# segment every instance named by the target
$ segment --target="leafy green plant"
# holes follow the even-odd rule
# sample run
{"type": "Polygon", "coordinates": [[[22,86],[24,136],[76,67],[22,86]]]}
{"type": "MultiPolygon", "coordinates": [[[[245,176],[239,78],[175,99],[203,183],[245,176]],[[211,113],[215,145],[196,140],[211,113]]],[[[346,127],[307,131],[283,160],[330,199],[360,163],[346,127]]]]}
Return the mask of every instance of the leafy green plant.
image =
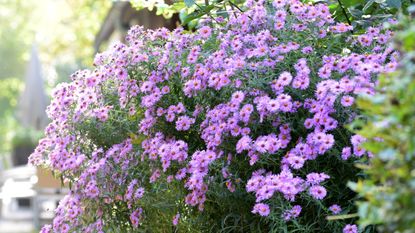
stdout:
{"type": "Polygon", "coordinates": [[[42,136],[43,134],[41,131],[30,128],[23,128],[22,126],[18,126],[14,131],[13,129],[13,137],[11,143],[13,148],[15,148],[21,146],[25,146],[34,147],[37,145],[38,141],[42,136]]]}
{"type": "Polygon", "coordinates": [[[400,31],[395,38],[395,48],[403,54],[397,71],[391,74],[381,76],[379,82],[379,92],[374,96],[358,99],[358,105],[364,112],[367,118],[365,122],[357,122],[358,125],[363,125],[362,129],[357,132],[365,137],[367,141],[364,146],[367,150],[371,151],[374,155],[367,165],[360,165],[367,177],[351,184],[352,188],[358,192],[364,199],[358,203],[359,209],[360,223],[363,227],[374,223],[381,232],[397,232],[408,233],[415,232],[415,138],[415,20],[409,16],[403,16],[398,27],[400,31]]]}
{"type": "Polygon", "coordinates": [[[338,0],[334,1],[329,1],[331,2],[330,6],[338,20],[347,22],[356,28],[365,28],[384,20],[396,16],[400,9],[407,13],[407,8],[410,4],[411,0],[352,0],[348,1],[342,0],[338,0]]]}
{"type": "Polygon", "coordinates": [[[7,78],[3,79],[0,79],[0,110],[1,108],[0,115],[0,141],[2,142],[0,145],[0,153],[4,153],[9,152],[11,148],[12,132],[16,129],[18,124],[14,116],[14,112],[17,104],[17,97],[19,93],[22,89],[22,83],[19,79],[15,78],[7,78]]]}

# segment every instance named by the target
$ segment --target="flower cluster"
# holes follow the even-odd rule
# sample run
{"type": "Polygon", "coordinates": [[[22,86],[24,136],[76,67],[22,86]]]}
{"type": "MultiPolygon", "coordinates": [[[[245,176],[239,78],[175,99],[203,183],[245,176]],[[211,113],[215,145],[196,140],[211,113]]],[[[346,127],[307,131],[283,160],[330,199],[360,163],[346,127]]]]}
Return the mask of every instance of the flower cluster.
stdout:
{"type": "MultiPolygon", "coordinates": [[[[72,82],[57,87],[48,110],[52,123],[46,128],[46,135],[30,158],[31,164],[48,166],[62,175],[73,187],[69,196],[60,203],[52,226],[46,226],[42,232],[101,232],[115,215],[103,210],[127,211],[129,226],[133,229],[144,224],[146,210],[143,206],[143,197],[153,194],[144,188],[164,182],[178,184],[185,189],[184,206],[197,206],[200,211],[204,210],[210,187],[220,177],[226,180],[224,187],[230,194],[238,190],[249,196],[254,196],[251,213],[266,217],[274,214],[288,222],[310,209],[301,205],[305,199],[331,206],[337,199],[330,194],[333,187],[354,178],[351,159],[368,155],[360,145],[366,140],[358,135],[352,135],[343,127],[357,116],[358,111],[354,106],[354,97],[362,94],[373,95],[375,88],[377,74],[394,70],[397,56],[385,43],[393,33],[380,27],[370,28],[367,33],[354,37],[350,35],[351,26],[334,22],[326,4],[304,4],[297,0],[269,1],[246,1],[247,11],[229,15],[229,20],[208,21],[195,33],[185,33],[183,29],[146,31],[137,26],[131,28],[124,44],[118,43],[105,52],[96,56],[93,71],[79,71],[72,76],[72,82]],[[334,171],[328,160],[332,160],[350,170],[347,177],[334,171]],[[277,200],[293,208],[282,208],[273,200],[277,200]],[[234,164],[244,164],[242,168],[235,168],[234,164]]],[[[180,225],[179,217],[186,213],[174,212],[169,218],[173,226],[180,225]]],[[[348,225],[344,232],[356,232],[355,227],[348,225]]],[[[333,206],[329,209],[334,213],[340,212],[340,207],[333,206]]],[[[347,204],[351,200],[339,200],[347,204]]]]}

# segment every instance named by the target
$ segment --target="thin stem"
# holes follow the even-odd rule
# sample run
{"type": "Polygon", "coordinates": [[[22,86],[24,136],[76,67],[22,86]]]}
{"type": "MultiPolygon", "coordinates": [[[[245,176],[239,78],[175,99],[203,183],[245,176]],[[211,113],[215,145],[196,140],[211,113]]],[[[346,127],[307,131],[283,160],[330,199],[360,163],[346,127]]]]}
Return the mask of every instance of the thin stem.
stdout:
{"type": "Polygon", "coordinates": [[[219,22],[211,15],[209,11],[205,10],[199,5],[195,2],[195,4],[199,9],[200,10],[204,12],[205,12],[206,16],[207,15],[217,23],[219,24],[219,22]]]}
{"type": "Polygon", "coordinates": [[[229,3],[240,11],[243,12],[245,12],[240,8],[234,3],[230,0],[229,3]]]}
{"type": "Polygon", "coordinates": [[[357,213],[355,213],[351,214],[340,215],[332,216],[328,216],[325,218],[329,221],[336,220],[341,220],[346,219],[355,218],[359,216],[357,213]]]}
{"type": "MultiPolygon", "coordinates": [[[[230,0],[229,1],[229,2],[231,6],[232,8],[232,6],[238,9],[239,11],[243,13],[244,11],[238,6],[230,0]]],[[[252,21],[252,16],[251,18],[248,14],[248,19],[249,17],[252,21]]]]}
{"type": "Polygon", "coordinates": [[[339,4],[342,10],[343,14],[344,14],[349,25],[351,25],[351,22],[343,5],[341,1],[339,0],[336,1],[339,3],[339,4]]]}
{"type": "Polygon", "coordinates": [[[232,14],[233,13],[235,18],[238,18],[236,13],[235,10],[234,4],[233,6],[229,0],[230,4],[230,6],[232,10],[232,14]]]}

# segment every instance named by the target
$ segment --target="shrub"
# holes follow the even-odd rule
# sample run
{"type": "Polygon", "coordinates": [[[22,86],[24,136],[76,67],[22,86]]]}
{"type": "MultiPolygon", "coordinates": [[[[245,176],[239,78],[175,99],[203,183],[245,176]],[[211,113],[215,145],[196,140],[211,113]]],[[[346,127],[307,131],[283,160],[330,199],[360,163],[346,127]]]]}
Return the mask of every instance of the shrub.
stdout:
{"type": "Polygon", "coordinates": [[[340,232],[355,232],[356,227],[351,219],[328,221],[324,218],[332,213],[348,213],[353,211],[354,192],[347,189],[346,181],[357,179],[359,170],[353,166],[355,160],[367,154],[361,146],[362,137],[351,133],[344,126],[355,118],[359,112],[353,104],[355,96],[362,93],[374,94],[377,73],[395,70],[396,54],[385,45],[392,33],[380,27],[371,27],[366,34],[354,36],[349,32],[352,27],[333,21],[327,6],[320,3],[312,5],[295,1],[247,1],[247,11],[230,15],[228,19],[206,20],[196,33],[188,33],[179,28],[171,32],[165,29],[145,31],[140,27],[133,27],[126,38],[127,44],[118,43],[95,58],[95,69],[79,71],[72,76],[72,82],[56,87],[48,113],[53,122],[46,128],[46,135],[30,158],[32,164],[50,167],[61,175],[71,187],[71,193],[59,203],[53,224],[44,227],[42,232],[103,232],[171,232],[340,232]]]}
{"type": "Polygon", "coordinates": [[[415,232],[415,201],[414,197],[415,189],[415,129],[414,125],[415,119],[415,54],[415,24],[412,18],[408,16],[402,18],[395,40],[395,48],[403,54],[396,72],[381,76],[377,94],[373,96],[359,99],[358,106],[363,109],[368,122],[359,133],[368,139],[364,147],[376,155],[367,166],[363,167],[367,177],[352,185],[365,200],[359,203],[360,224],[364,226],[371,224],[379,224],[378,229],[382,232],[415,232]]]}

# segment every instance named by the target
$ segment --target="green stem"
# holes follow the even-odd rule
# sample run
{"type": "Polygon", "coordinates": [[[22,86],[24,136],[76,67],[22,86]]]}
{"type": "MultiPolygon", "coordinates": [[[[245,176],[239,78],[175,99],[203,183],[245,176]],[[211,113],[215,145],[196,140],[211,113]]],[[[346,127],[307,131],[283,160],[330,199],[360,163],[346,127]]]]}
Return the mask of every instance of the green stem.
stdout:
{"type": "Polygon", "coordinates": [[[349,25],[351,25],[351,22],[349,18],[345,9],[345,8],[340,0],[337,0],[337,2],[338,2],[340,7],[341,7],[343,14],[344,14],[349,25]]]}
{"type": "Polygon", "coordinates": [[[328,216],[325,218],[329,221],[336,220],[340,220],[352,218],[355,218],[359,216],[357,213],[352,214],[339,215],[333,216],[328,216]]]}

